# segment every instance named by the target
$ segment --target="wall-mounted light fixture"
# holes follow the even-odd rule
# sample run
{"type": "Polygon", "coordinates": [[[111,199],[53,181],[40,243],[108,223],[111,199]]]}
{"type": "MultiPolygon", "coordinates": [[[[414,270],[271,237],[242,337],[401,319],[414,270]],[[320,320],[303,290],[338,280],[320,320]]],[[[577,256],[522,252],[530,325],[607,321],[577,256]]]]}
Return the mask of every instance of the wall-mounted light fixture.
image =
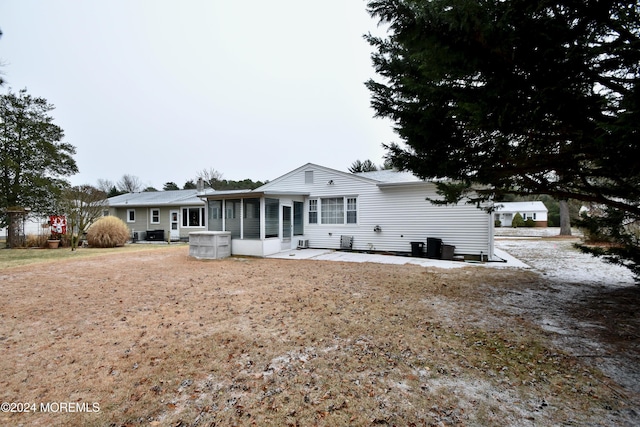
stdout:
{"type": "Polygon", "coordinates": [[[381,232],[382,230],[380,226],[378,225],[375,226],[373,231],[376,232],[381,232]]]}
{"type": "Polygon", "coordinates": [[[327,184],[328,185],[333,185],[334,183],[334,181],[333,180],[329,180],[327,184]]]}

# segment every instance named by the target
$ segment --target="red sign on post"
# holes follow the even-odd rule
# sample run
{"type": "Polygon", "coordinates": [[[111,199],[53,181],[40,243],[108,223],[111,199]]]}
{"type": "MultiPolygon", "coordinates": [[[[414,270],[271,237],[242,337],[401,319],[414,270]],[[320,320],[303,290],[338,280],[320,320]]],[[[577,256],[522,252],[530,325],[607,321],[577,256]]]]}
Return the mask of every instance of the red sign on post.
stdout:
{"type": "Polygon", "coordinates": [[[52,234],[66,234],[67,228],[67,224],[66,217],[64,216],[51,215],[49,219],[50,225],[50,229],[52,234]]]}

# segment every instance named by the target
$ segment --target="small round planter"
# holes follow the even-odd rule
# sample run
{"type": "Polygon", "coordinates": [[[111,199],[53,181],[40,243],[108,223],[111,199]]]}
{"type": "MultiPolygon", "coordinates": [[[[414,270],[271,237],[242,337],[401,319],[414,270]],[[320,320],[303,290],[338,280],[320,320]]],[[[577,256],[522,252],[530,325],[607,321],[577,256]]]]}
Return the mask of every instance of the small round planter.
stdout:
{"type": "Polygon", "coordinates": [[[51,249],[55,249],[59,247],[60,241],[61,240],[47,240],[48,248],[51,249]]]}

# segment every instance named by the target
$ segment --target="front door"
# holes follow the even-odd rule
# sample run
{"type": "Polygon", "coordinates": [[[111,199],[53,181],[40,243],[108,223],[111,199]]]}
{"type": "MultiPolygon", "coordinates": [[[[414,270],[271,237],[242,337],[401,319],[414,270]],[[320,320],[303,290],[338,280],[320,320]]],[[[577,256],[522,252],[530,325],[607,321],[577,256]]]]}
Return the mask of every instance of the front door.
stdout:
{"type": "Polygon", "coordinates": [[[292,209],[291,206],[282,206],[282,249],[291,249],[292,224],[292,217],[291,213],[292,209]]]}
{"type": "Polygon", "coordinates": [[[173,240],[179,240],[180,238],[179,221],[179,211],[177,210],[171,210],[170,213],[170,239],[173,240]]]}

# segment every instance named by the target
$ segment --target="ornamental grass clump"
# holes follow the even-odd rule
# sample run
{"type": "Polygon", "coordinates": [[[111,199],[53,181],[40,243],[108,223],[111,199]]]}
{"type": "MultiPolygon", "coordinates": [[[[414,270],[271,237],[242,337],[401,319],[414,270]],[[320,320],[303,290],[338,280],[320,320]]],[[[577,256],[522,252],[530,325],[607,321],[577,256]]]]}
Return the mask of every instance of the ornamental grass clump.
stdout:
{"type": "Polygon", "coordinates": [[[130,233],[126,224],[119,218],[112,216],[108,216],[100,219],[91,226],[87,233],[87,240],[89,245],[94,247],[107,248],[122,246],[130,239],[130,233]]]}

